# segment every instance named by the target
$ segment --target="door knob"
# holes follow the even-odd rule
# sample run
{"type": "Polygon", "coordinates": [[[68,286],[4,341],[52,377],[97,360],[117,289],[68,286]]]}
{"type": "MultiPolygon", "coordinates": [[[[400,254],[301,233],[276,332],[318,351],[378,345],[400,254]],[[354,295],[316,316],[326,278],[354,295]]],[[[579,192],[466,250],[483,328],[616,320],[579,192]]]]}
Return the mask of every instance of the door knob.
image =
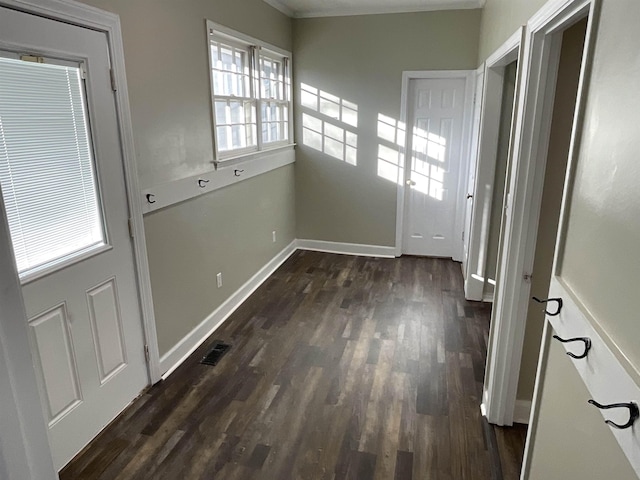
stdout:
{"type": "Polygon", "coordinates": [[[416,182],[412,180],[408,180],[407,179],[406,184],[410,186],[415,186],[416,184],[416,182]]]}

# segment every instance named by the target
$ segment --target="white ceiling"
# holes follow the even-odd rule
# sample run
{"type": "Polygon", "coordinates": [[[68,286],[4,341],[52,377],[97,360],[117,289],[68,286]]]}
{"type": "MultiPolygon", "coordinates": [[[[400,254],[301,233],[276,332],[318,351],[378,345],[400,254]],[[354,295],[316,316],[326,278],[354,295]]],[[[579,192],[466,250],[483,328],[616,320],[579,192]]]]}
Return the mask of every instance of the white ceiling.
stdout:
{"type": "Polygon", "coordinates": [[[299,18],[312,17],[353,15],[412,12],[439,10],[482,8],[486,0],[263,0],[291,17],[299,18]]]}

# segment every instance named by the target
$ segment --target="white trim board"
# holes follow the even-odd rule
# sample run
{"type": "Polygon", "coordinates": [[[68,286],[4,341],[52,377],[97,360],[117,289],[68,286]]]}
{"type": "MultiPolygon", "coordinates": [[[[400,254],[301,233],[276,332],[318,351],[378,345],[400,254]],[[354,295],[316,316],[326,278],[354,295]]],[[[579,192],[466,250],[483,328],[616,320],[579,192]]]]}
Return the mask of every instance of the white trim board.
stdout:
{"type": "Polygon", "coordinates": [[[524,400],[516,400],[514,409],[513,422],[523,424],[529,424],[531,413],[532,405],[532,401],[524,400]]]}
{"type": "Polygon", "coordinates": [[[297,249],[339,254],[373,257],[390,258],[395,258],[395,248],[390,246],[369,245],[337,242],[302,239],[297,239],[297,249]]]}
{"type": "Polygon", "coordinates": [[[258,155],[247,161],[230,165],[219,165],[218,169],[198,175],[191,176],[145,189],[141,193],[140,197],[143,204],[143,212],[146,214],[219,189],[268,172],[295,162],[295,153],[293,145],[270,151],[262,151],[258,155]]]}
{"type": "MultiPolygon", "coordinates": [[[[524,400],[516,400],[515,405],[513,418],[513,422],[523,424],[529,424],[531,415],[532,407],[532,401],[524,400]]],[[[486,407],[487,409],[487,399],[486,392],[484,392],[483,397],[483,401],[480,406],[481,415],[486,418],[487,414],[486,407]]]]}
{"type": "MultiPolygon", "coordinates": [[[[559,316],[545,316],[545,325],[532,409],[534,413],[531,424],[535,426],[540,407],[544,368],[550,344],[556,340],[551,338],[554,332],[563,338],[588,337],[591,341],[591,347],[585,359],[570,359],[594,401],[604,404],[631,402],[640,403],[640,387],[638,383],[639,377],[634,367],[604,332],[593,317],[570,288],[557,277],[553,277],[549,292],[549,298],[562,298],[563,306],[559,316]]],[[[611,432],[636,473],[640,477],[640,431],[637,419],[633,428],[621,429],[610,427],[611,432]]],[[[528,479],[530,471],[536,432],[534,428],[528,431],[521,478],[528,479]]],[[[604,420],[609,419],[619,423],[624,423],[630,418],[625,408],[612,410],[599,410],[604,420]]],[[[585,347],[579,342],[562,344],[564,350],[578,355],[583,353],[585,347]]]]}
{"type": "MultiPolygon", "coordinates": [[[[433,1],[428,4],[421,6],[409,5],[411,6],[396,5],[355,7],[350,6],[310,9],[303,11],[293,11],[293,18],[309,18],[339,16],[369,15],[376,14],[412,13],[433,11],[471,9],[478,9],[484,6],[485,0],[457,0],[454,2],[450,1],[433,1]]],[[[271,4],[274,0],[264,0],[271,4]]]]}
{"type": "Polygon", "coordinates": [[[509,181],[511,188],[503,230],[502,246],[498,288],[495,297],[484,390],[488,392],[487,417],[490,422],[500,425],[512,424],[519,377],[531,283],[524,276],[532,271],[546,164],[549,134],[562,32],[569,26],[588,15],[589,20],[580,76],[563,203],[566,204],[566,189],[572,174],[571,167],[582,127],[584,107],[586,96],[584,87],[593,51],[596,26],[594,0],[550,0],[528,24],[522,59],[521,87],[518,93],[518,107],[512,143],[514,147],[509,181]]]}
{"type": "Polygon", "coordinates": [[[294,16],[294,11],[284,4],[278,0],[262,0],[266,3],[279,11],[289,17],[293,18],[294,16]]]}
{"type": "Polygon", "coordinates": [[[397,181],[396,216],[395,256],[401,256],[403,248],[404,222],[406,196],[405,181],[407,157],[406,153],[410,134],[408,126],[409,112],[409,80],[426,79],[461,78],[465,80],[465,95],[462,133],[461,162],[458,181],[458,197],[456,201],[456,213],[454,222],[453,249],[453,261],[462,261],[464,248],[462,238],[466,209],[466,199],[467,177],[471,144],[471,134],[473,119],[473,97],[475,89],[475,70],[447,70],[437,71],[403,71],[402,79],[400,124],[405,127],[404,141],[399,149],[399,177],[397,181]]]}

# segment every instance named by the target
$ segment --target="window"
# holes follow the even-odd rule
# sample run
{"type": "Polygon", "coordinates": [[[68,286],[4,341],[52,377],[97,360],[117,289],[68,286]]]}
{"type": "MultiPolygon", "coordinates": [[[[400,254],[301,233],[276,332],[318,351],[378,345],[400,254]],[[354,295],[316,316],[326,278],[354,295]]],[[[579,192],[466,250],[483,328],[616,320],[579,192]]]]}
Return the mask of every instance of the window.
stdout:
{"type": "Polygon", "coordinates": [[[252,153],[291,144],[291,107],[290,54],[277,48],[217,25],[207,21],[209,35],[212,99],[213,105],[215,149],[217,162],[228,160],[252,153]]]}
{"type": "Polygon", "coordinates": [[[81,67],[76,63],[65,65],[28,61],[0,56],[0,182],[19,274],[22,279],[49,267],[57,266],[72,258],[104,245],[106,240],[96,182],[81,67]]]}

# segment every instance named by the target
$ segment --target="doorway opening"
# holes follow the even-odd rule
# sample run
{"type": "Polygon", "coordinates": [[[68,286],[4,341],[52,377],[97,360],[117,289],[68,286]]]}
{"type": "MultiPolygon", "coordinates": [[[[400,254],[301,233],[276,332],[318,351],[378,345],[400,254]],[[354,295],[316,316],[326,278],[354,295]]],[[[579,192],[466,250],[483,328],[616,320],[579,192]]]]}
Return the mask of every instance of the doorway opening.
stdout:
{"type": "Polygon", "coordinates": [[[518,72],[518,66],[523,29],[519,29],[497,50],[485,61],[484,85],[477,154],[474,188],[470,198],[471,202],[468,237],[469,242],[467,260],[463,270],[465,280],[464,285],[466,299],[476,301],[492,301],[496,282],[500,233],[502,224],[504,195],[512,141],[518,72]]]}
{"type": "Polygon", "coordinates": [[[513,144],[513,157],[510,168],[500,246],[498,276],[489,342],[483,401],[483,409],[490,423],[509,426],[514,422],[528,423],[543,324],[539,305],[530,301],[531,294],[546,297],[548,292],[563,194],[572,177],[566,166],[571,158],[581,121],[583,82],[587,63],[588,31],[593,26],[591,5],[586,2],[573,2],[557,11],[534,17],[528,26],[526,40],[529,57],[522,73],[522,84],[528,87],[519,93],[513,144]]]}

